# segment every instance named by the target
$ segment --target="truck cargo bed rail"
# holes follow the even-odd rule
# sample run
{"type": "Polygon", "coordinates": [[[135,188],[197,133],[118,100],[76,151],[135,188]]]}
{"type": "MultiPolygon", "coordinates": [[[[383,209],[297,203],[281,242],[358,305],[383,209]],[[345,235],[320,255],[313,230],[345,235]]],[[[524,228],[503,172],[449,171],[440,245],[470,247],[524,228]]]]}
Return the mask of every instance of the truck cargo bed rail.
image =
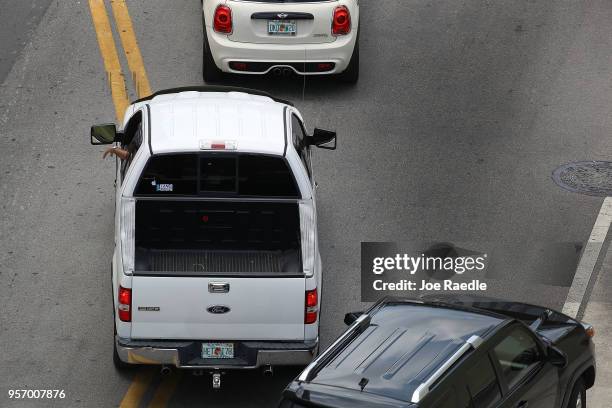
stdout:
{"type": "Polygon", "coordinates": [[[234,250],[230,251],[214,250],[170,250],[150,249],[140,251],[139,259],[144,260],[146,264],[136,266],[136,274],[167,274],[178,275],[185,273],[196,275],[219,274],[248,274],[269,273],[280,274],[284,273],[291,274],[302,274],[300,256],[299,251],[244,251],[234,250]]]}

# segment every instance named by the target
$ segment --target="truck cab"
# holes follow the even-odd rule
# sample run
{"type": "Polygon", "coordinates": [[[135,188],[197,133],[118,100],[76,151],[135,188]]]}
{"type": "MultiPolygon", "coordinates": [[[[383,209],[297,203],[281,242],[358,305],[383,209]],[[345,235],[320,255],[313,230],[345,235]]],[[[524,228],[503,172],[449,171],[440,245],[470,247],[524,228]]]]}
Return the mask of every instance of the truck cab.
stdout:
{"type": "Polygon", "coordinates": [[[316,129],[312,135],[306,133],[301,114],[291,104],[257,91],[216,87],[198,87],[162,91],[129,105],[120,131],[112,125],[93,126],[91,139],[93,144],[112,143],[130,152],[129,158],[116,162],[115,248],[112,261],[112,283],[115,322],[114,361],[121,368],[134,364],[153,364],[187,369],[224,370],[308,364],[317,352],[322,271],[317,235],[315,185],[311,159],[311,146],[335,149],[335,133],[316,129]]]}

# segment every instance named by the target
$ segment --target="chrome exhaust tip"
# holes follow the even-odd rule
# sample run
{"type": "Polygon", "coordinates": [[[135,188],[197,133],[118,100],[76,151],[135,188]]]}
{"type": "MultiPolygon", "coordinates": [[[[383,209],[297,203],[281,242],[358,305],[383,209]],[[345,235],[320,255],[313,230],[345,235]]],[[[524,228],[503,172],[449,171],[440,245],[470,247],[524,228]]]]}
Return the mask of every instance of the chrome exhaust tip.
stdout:
{"type": "Polygon", "coordinates": [[[293,71],[289,68],[284,68],[282,71],[282,73],[284,77],[288,77],[292,75],[293,73],[293,71]]]}
{"type": "Polygon", "coordinates": [[[282,73],[282,72],[281,68],[277,67],[275,68],[273,68],[271,72],[276,76],[280,76],[282,73]]]}

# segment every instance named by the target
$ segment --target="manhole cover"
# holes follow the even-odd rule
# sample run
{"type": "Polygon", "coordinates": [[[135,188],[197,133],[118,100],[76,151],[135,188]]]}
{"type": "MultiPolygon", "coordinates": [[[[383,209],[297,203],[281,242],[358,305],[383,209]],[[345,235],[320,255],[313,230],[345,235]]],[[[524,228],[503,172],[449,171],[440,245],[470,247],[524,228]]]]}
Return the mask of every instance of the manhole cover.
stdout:
{"type": "Polygon", "coordinates": [[[612,162],[598,161],[587,161],[566,164],[556,169],[552,175],[554,182],[562,188],[572,192],[595,196],[612,196],[612,162]]]}

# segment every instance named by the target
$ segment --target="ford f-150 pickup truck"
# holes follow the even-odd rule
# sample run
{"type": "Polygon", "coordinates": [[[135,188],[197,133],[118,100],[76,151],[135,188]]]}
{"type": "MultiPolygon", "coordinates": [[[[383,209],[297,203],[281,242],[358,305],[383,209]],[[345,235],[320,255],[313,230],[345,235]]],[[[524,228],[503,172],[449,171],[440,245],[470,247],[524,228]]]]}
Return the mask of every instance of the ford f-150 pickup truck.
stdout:
{"type": "Polygon", "coordinates": [[[128,106],[123,125],[118,131],[114,124],[92,126],[91,144],[111,144],[129,151],[129,158],[117,160],[116,175],[115,248],[112,261],[112,285],[115,317],[114,362],[120,369],[133,364],[151,364],[217,372],[230,369],[261,368],[270,372],[274,365],[304,365],[310,363],[318,348],[318,317],[321,292],[321,263],[318,245],[311,146],[335,149],[335,133],[316,128],[312,135],[306,133],[300,113],[288,102],[273,98],[263,92],[223,87],[197,87],[162,91],[128,106]]]}

